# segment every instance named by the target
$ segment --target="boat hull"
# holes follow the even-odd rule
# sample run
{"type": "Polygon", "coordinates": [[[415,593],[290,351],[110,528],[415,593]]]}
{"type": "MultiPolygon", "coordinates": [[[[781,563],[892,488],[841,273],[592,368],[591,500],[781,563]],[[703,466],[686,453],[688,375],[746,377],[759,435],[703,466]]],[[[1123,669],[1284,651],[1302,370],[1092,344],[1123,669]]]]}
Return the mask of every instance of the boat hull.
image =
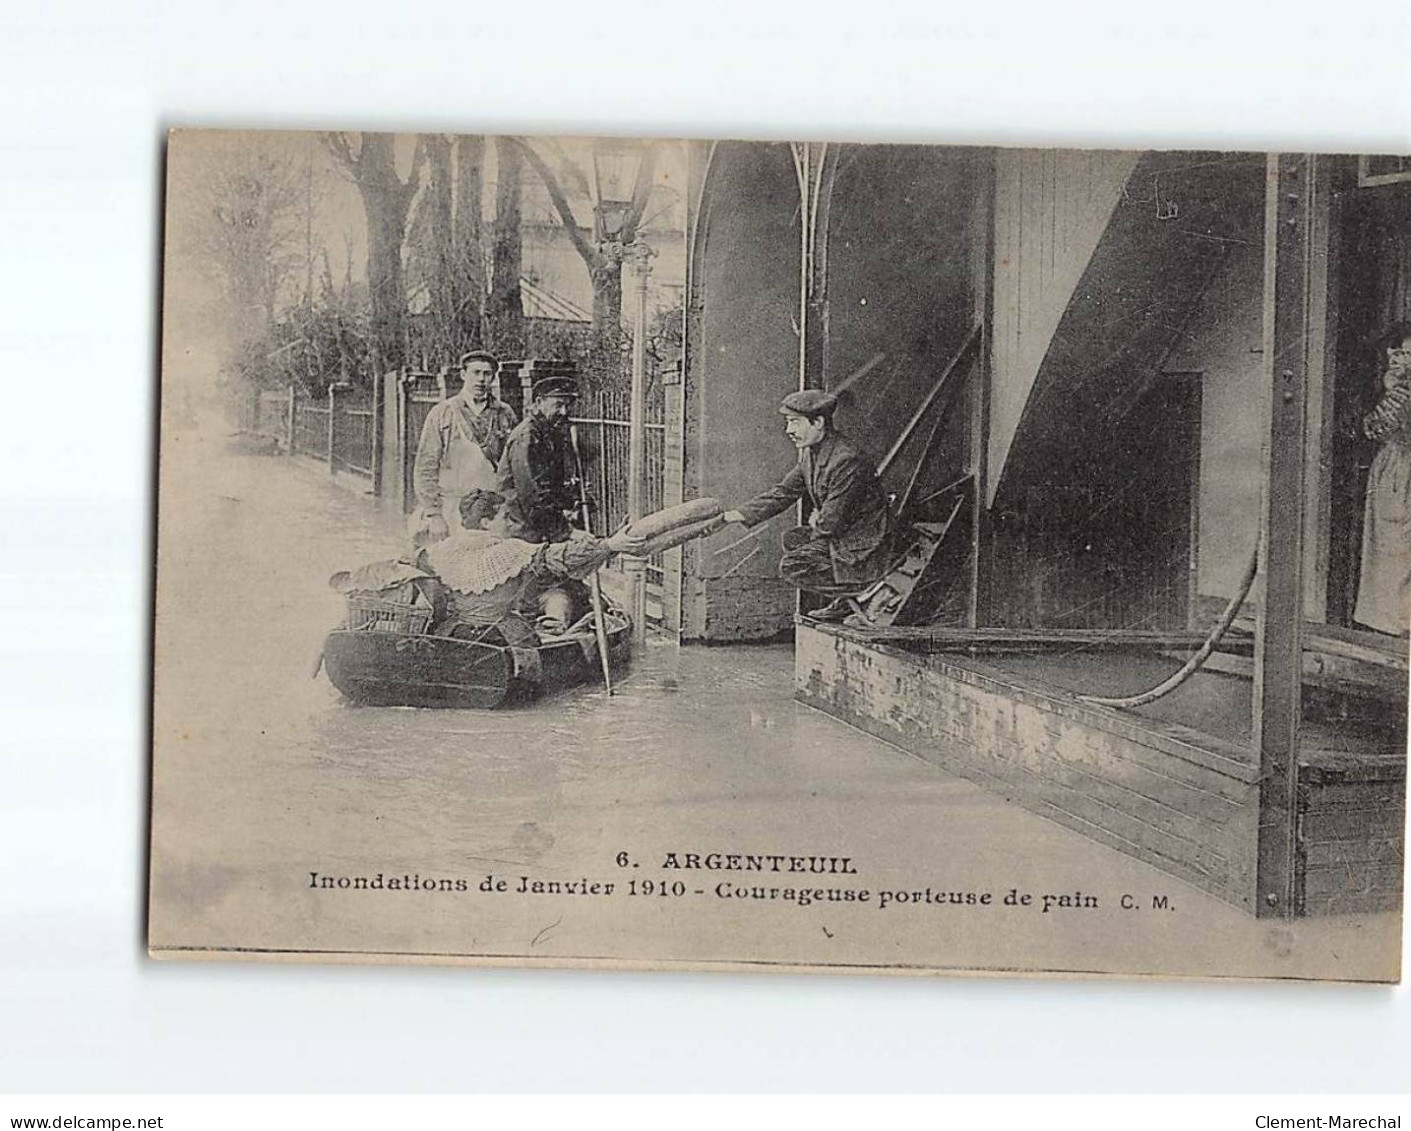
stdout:
{"type": "MultiPolygon", "coordinates": [[[[359,705],[488,709],[531,700],[539,695],[602,678],[595,637],[591,633],[575,635],[540,645],[537,649],[512,649],[506,646],[458,640],[440,636],[340,629],[329,634],[324,644],[324,665],[331,682],[348,700],[359,705]]],[[[615,671],[623,665],[630,651],[630,622],[624,614],[611,613],[608,620],[610,666],[615,671]]]]}

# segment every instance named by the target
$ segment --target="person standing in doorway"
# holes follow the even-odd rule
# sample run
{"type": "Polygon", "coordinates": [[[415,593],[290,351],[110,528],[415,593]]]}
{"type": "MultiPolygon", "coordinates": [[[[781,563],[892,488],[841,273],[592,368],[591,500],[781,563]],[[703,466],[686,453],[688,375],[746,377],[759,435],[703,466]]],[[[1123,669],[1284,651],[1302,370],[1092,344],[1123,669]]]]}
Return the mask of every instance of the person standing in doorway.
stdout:
{"type": "Polygon", "coordinates": [[[1366,493],[1360,580],[1354,620],[1377,631],[1397,635],[1406,635],[1411,618],[1411,322],[1397,322],[1382,339],[1380,351],[1381,369],[1378,403],[1362,422],[1365,436],[1382,444],[1371,463],[1366,493]]]}
{"type": "Polygon", "coordinates": [[[460,500],[473,490],[494,490],[497,480],[496,469],[509,436],[518,423],[514,410],[494,395],[494,383],[498,362],[492,353],[471,350],[459,359],[464,384],[458,394],[434,406],[425,421],[414,464],[414,486],[421,518],[420,541],[425,544],[435,543],[460,527],[460,500]]]}

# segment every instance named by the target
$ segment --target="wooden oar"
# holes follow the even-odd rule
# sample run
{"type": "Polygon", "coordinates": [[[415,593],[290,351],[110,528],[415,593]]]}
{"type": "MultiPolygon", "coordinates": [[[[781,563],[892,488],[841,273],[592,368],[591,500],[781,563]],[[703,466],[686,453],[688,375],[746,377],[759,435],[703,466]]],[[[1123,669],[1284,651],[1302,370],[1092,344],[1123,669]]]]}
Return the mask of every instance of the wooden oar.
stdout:
{"type": "MultiPolygon", "coordinates": [[[[599,570],[595,569],[592,574],[590,589],[592,602],[594,626],[601,666],[607,695],[612,697],[613,691],[610,669],[609,648],[599,570]]],[[[586,532],[591,533],[591,526],[583,467],[579,446],[576,425],[570,424],[570,442],[573,452],[578,483],[580,517],[586,532]]]]}

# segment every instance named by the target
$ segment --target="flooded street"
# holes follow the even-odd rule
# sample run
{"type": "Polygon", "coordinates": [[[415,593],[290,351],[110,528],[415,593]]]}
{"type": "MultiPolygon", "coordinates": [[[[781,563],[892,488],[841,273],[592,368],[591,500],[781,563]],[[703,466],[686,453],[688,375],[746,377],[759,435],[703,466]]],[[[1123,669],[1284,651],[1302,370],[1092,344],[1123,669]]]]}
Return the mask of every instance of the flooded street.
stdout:
{"type": "MultiPolygon", "coordinates": [[[[350,707],[315,668],[323,634],[341,618],[341,600],[326,584],[330,573],[400,552],[401,519],[379,510],[363,483],[302,459],[234,454],[193,432],[173,434],[163,452],[159,547],[153,904],[153,945],[180,951],[233,946],[254,951],[540,957],[558,965],[618,956],[637,962],[964,966],[1085,969],[1084,952],[1100,945],[1108,969],[1238,973],[1279,954],[1291,975],[1324,965],[1335,948],[1343,971],[1383,965],[1388,932],[1355,920],[1272,927],[794,701],[791,647],[685,647],[657,640],[634,657],[613,698],[591,685],[552,695],[533,706],[484,712],[350,707]],[[847,886],[871,893],[866,904],[769,896],[800,877],[668,865],[715,852],[848,859],[847,886]],[[1086,898],[1038,911],[1043,895],[1086,898]],[[1032,894],[1033,904],[1005,906],[1009,891],[1032,894]],[[1134,895],[1146,910],[1122,909],[1122,895],[1134,895]],[[1149,910],[1158,895],[1174,909],[1149,910]]],[[[810,875],[809,886],[836,887],[838,877],[810,875]]]]}

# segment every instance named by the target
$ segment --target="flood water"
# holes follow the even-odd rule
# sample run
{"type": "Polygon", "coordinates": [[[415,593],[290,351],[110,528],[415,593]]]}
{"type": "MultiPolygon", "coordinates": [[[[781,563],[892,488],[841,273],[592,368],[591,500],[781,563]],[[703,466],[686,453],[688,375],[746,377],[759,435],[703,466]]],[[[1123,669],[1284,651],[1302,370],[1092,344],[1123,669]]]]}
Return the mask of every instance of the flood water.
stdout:
{"type": "Polygon", "coordinates": [[[231,453],[221,437],[176,432],[163,447],[156,654],[152,938],[160,948],[527,957],[560,963],[608,958],[647,962],[1092,969],[1210,973],[1338,970],[1384,971],[1396,952],[1384,923],[1312,924],[1274,928],[794,701],[792,646],[687,647],[656,640],[634,656],[613,697],[588,684],[523,707],[488,711],[351,707],[315,668],[323,635],[341,619],[341,598],[326,585],[331,573],[399,553],[404,525],[368,495],[365,484],[303,459],[231,453]],[[857,883],[874,891],[1093,893],[1098,909],[1067,915],[985,909],[945,913],[928,903],[898,908],[773,905],[719,896],[717,884],[742,876],[692,875],[681,899],[621,899],[629,881],[658,877],[669,853],[789,853],[852,859],[857,883]],[[560,896],[515,899],[484,893],[482,884],[580,880],[617,885],[613,899],[560,896]],[[321,876],[463,881],[467,894],[323,890],[321,876]],[[1124,892],[1173,895],[1179,920],[1118,910],[1124,892]]]}

